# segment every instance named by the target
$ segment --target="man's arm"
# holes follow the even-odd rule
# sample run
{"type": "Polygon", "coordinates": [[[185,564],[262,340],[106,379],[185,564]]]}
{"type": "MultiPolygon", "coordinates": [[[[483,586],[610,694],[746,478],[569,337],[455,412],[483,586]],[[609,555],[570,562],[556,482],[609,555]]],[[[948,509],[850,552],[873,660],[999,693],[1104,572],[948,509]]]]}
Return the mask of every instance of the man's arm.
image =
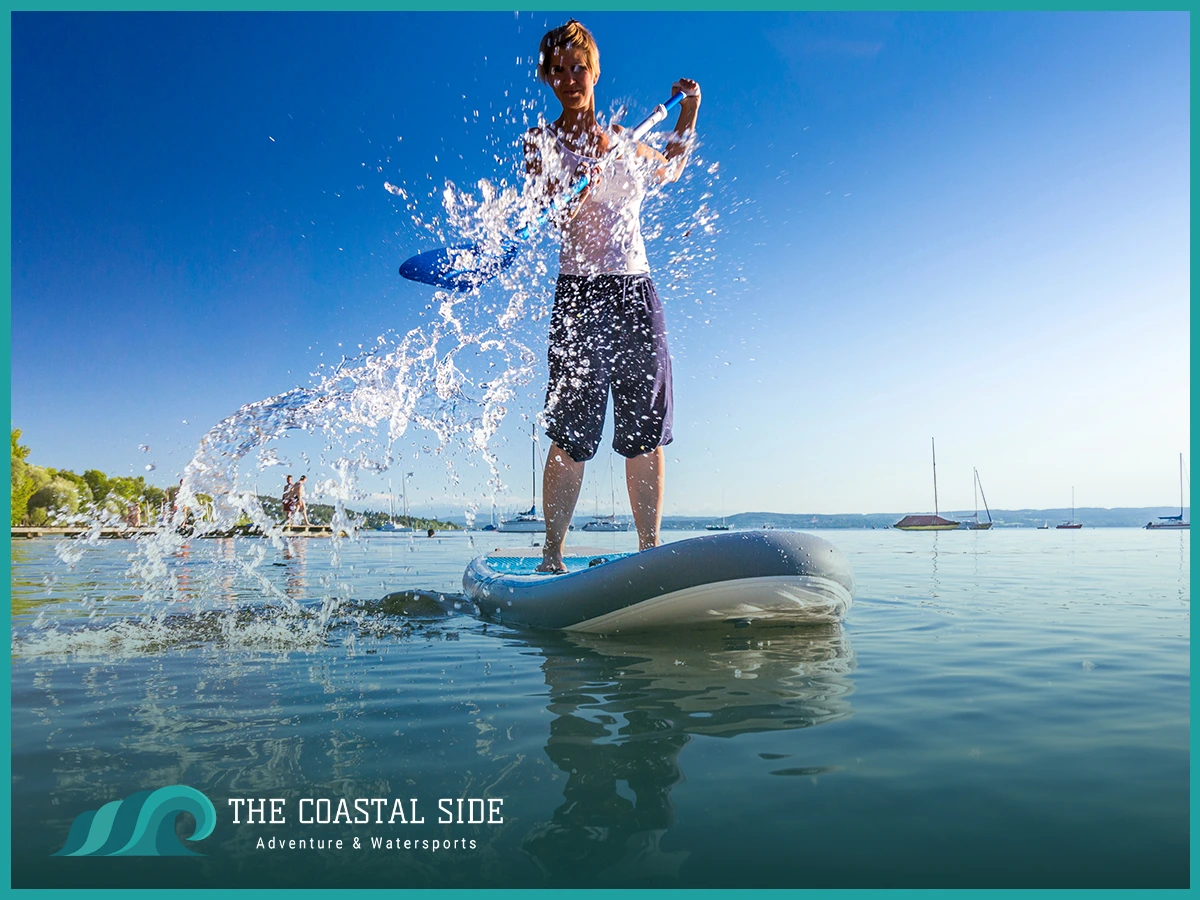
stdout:
{"type": "Polygon", "coordinates": [[[656,174],[660,182],[665,183],[677,181],[680,177],[695,143],[696,125],[701,97],[700,87],[694,80],[681,78],[672,85],[672,93],[681,93],[685,95],[680,104],[679,116],[673,133],[668,139],[664,154],[657,154],[662,160],[662,165],[656,174]]]}

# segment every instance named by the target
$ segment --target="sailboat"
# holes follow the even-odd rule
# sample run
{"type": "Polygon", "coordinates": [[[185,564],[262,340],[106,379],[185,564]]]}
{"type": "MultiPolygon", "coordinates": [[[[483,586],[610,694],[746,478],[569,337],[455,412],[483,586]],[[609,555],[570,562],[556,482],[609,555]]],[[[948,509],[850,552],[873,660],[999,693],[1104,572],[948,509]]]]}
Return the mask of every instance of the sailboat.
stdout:
{"type": "Polygon", "coordinates": [[[496,508],[494,496],[493,496],[491,504],[491,511],[489,524],[483,526],[481,530],[486,532],[491,531],[493,532],[497,530],[496,515],[496,508]]]}
{"type": "Polygon", "coordinates": [[[625,532],[629,530],[629,523],[625,521],[617,521],[615,507],[615,479],[613,469],[613,460],[610,452],[610,487],[611,501],[613,512],[606,516],[600,516],[598,510],[598,498],[596,502],[596,512],[591,521],[584,525],[582,530],[589,532],[625,532]]]}
{"type": "MultiPolygon", "coordinates": [[[[392,488],[391,480],[389,478],[389,519],[379,529],[379,531],[397,533],[409,533],[414,530],[408,525],[396,524],[394,514],[394,494],[392,488]]],[[[404,514],[404,520],[409,522],[406,493],[406,480],[414,473],[407,473],[402,482],[404,514]]]]}
{"type": "Polygon", "coordinates": [[[531,429],[532,482],[533,486],[532,502],[529,510],[518,514],[510,519],[502,519],[495,529],[500,532],[513,532],[532,533],[545,532],[546,526],[545,519],[536,512],[537,457],[536,422],[531,429]]]}
{"type": "Polygon", "coordinates": [[[936,474],[936,450],[933,437],[931,439],[931,448],[933,452],[933,474],[935,509],[935,515],[907,515],[894,525],[896,529],[908,531],[942,531],[958,529],[960,522],[941,517],[938,513],[938,508],[936,474]]]}
{"type": "Polygon", "coordinates": [[[724,495],[722,491],[722,515],[720,524],[710,523],[705,526],[706,530],[711,531],[729,531],[729,526],[726,522],[724,511],[724,495]]]}
{"type": "Polygon", "coordinates": [[[1060,530],[1067,529],[1081,529],[1083,524],[1074,522],[1075,504],[1074,486],[1072,488],[1072,513],[1070,521],[1057,525],[1056,528],[1060,530]]]}
{"type": "Polygon", "coordinates": [[[974,483],[977,490],[975,507],[974,520],[968,527],[969,530],[987,530],[991,528],[993,523],[980,480],[977,469],[974,469],[974,483]],[[980,522],[978,514],[978,500],[979,496],[983,496],[985,511],[988,518],[987,522],[980,522]]]}
{"type": "Polygon", "coordinates": [[[1190,529],[1190,522],[1184,521],[1183,465],[1182,454],[1180,452],[1180,514],[1176,516],[1166,516],[1160,517],[1158,522],[1150,522],[1144,527],[1151,530],[1170,529],[1190,529]]]}

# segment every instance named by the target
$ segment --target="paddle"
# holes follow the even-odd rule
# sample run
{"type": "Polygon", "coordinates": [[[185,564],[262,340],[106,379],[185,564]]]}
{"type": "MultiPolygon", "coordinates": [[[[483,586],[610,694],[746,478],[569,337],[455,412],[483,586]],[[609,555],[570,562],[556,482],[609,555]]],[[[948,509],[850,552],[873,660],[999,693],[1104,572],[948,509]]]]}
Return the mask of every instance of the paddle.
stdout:
{"type": "MultiPolygon", "coordinates": [[[[400,266],[399,274],[410,280],[458,291],[467,291],[478,287],[509,267],[515,259],[521,245],[540,229],[550,217],[577,196],[591,181],[586,172],[543,209],[532,223],[525,225],[512,236],[501,241],[498,253],[483,242],[464,242],[427,251],[409,258],[400,266]]],[[[686,95],[677,92],[667,101],[655,107],[651,114],[631,131],[631,139],[636,142],[667,116],[668,112],[679,104],[686,95]]]]}

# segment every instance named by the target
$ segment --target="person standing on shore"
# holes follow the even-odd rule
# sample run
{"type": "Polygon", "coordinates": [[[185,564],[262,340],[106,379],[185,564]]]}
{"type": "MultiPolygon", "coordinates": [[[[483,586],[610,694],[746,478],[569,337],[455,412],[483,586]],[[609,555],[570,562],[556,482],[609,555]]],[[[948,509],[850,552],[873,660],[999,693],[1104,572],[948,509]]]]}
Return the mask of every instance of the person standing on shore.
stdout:
{"type": "Polygon", "coordinates": [[[304,486],[307,476],[303,474],[292,487],[293,505],[293,512],[301,518],[305,526],[311,525],[308,518],[306,502],[304,498],[304,486]]]}
{"type": "Polygon", "coordinates": [[[172,508],[171,521],[176,528],[183,528],[192,524],[192,515],[189,507],[185,505],[181,505],[181,497],[185,478],[181,478],[171,498],[172,502],[172,508]]]}
{"type": "Polygon", "coordinates": [[[284,517],[284,522],[285,526],[291,524],[292,516],[294,509],[294,491],[293,476],[289,474],[286,477],[285,486],[281,496],[281,501],[284,517]]]}

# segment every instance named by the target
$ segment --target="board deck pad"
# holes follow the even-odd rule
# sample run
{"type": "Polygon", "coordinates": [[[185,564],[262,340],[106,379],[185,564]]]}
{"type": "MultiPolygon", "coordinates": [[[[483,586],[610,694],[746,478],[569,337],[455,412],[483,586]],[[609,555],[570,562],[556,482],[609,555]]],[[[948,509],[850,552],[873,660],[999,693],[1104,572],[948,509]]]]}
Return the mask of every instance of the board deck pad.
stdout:
{"type": "MultiPolygon", "coordinates": [[[[542,554],[540,548],[528,548],[529,552],[516,551],[505,549],[486,554],[487,567],[498,574],[513,575],[544,576],[551,577],[553,573],[536,572],[536,567],[542,562],[542,554]]],[[[630,556],[635,554],[628,552],[614,552],[596,548],[567,547],[563,557],[568,574],[630,556]]]]}
{"type": "MultiPolygon", "coordinates": [[[[544,549],[540,546],[525,546],[527,547],[498,548],[486,554],[487,558],[534,558],[541,560],[544,549]]],[[[564,556],[578,557],[602,555],[608,554],[614,551],[602,548],[582,546],[565,546],[564,551],[564,556]]]]}

